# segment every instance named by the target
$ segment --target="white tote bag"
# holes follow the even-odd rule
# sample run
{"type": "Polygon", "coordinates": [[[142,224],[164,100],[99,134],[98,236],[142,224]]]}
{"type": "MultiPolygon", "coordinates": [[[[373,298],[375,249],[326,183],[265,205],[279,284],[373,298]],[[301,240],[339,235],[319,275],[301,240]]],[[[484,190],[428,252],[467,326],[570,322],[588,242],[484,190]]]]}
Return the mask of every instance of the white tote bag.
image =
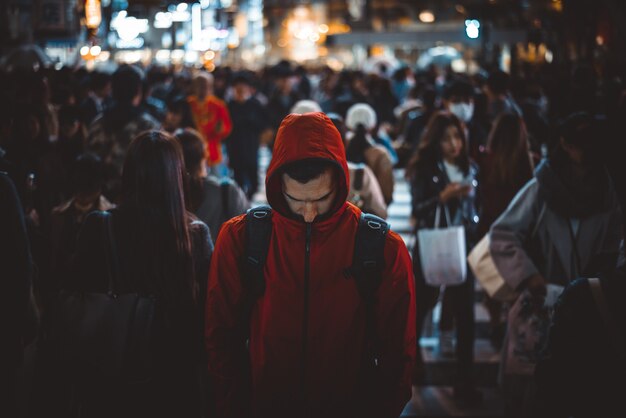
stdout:
{"type": "Polygon", "coordinates": [[[441,207],[439,205],[436,211],[434,229],[421,229],[416,233],[419,244],[419,253],[422,269],[426,283],[431,286],[452,285],[462,284],[466,279],[467,272],[465,230],[463,226],[451,226],[448,208],[444,205],[444,210],[448,227],[439,228],[441,207]]]}

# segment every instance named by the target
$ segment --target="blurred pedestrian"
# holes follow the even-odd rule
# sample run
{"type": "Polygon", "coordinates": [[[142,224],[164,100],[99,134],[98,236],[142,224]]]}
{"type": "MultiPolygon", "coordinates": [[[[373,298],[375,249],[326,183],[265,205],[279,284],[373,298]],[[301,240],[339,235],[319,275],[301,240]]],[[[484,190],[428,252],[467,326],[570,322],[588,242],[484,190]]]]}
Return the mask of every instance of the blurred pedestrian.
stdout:
{"type": "Polygon", "coordinates": [[[360,209],[346,203],[348,192],[348,172],[342,140],[329,118],[320,113],[287,116],[279,129],[266,181],[267,196],[271,208],[263,207],[227,222],[218,238],[211,268],[207,301],[205,341],[209,357],[209,369],[216,391],[219,417],[291,417],[295,415],[317,417],[394,417],[400,415],[410,396],[410,371],[414,354],[414,297],[409,255],[401,238],[391,230],[383,234],[384,224],[372,218],[364,224],[360,209]],[[378,262],[370,259],[369,284],[365,285],[364,264],[346,269],[360,254],[355,245],[375,246],[378,262]],[[368,242],[358,240],[357,230],[371,232],[368,242]]]}
{"type": "MultiPolygon", "coordinates": [[[[514,113],[503,113],[496,119],[488,140],[486,150],[478,155],[477,162],[480,168],[481,192],[482,211],[478,228],[478,237],[485,235],[495,220],[504,212],[519,190],[533,177],[534,163],[532,155],[529,149],[528,137],[524,123],[520,116],[514,113]]],[[[485,303],[489,311],[491,324],[491,342],[497,349],[501,348],[505,325],[502,319],[502,303],[486,296],[485,303]]]]}
{"type": "Polygon", "coordinates": [[[146,130],[160,128],[160,123],[147,113],[142,111],[139,107],[142,97],[143,72],[134,66],[125,65],[118,68],[112,76],[111,84],[113,101],[112,105],[93,121],[89,129],[87,149],[100,157],[105,164],[106,186],[106,194],[114,201],[120,198],[121,192],[121,174],[127,148],[134,137],[139,133],[146,130]]]}
{"type": "Polygon", "coordinates": [[[213,240],[215,241],[223,223],[234,217],[245,213],[249,207],[249,203],[243,191],[235,182],[228,178],[219,178],[208,174],[204,157],[204,143],[199,133],[191,129],[186,129],[177,132],[175,136],[181,147],[189,182],[188,210],[193,213],[208,226],[213,240]]]}
{"type": "Polygon", "coordinates": [[[219,164],[222,163],[222,141],[227,138],[232,129],[232,121],[227,107],[225,103],[214,95],[213,87],[214,77],[209,73],[202,71],[195,76],[193,80],[193,92],[187,99],[195,125],[196,130],[201,133],[204,139],[206,148],[206,162],[211,170],[216,171],[219,164]]]}
{"type": "MultiPolygon", "coordinates": [[[[466,248],[471,248],[472,243],[476,241],[476,229],[478,220],[477,183],[478,167],[469,159],[463,125],[455,115],[447,112],[438,112],[433,115],[423,135],[419,146],[407,167],[407,177],[411,183],[412,205],[412,214],[417,228],[437,228],[441,225],[435,225],[436,213],[439,207],[450,214],[445,226],[463,226],[465,230],[466,248]]],[[[441,353],[447,355],[455,353],[453,331],[456,326],[456,345],[457,373],[454,386],[454,397],[464,405],[476,405],[483,398],[474,386],[473,366],[474,342],[474,279],[469,271],[463,284],[446,286],[442,304],[442,316],[439,324],[441,353]]],[[[421,335],[427,313],[436,305],[440,289],[426,284],[418,246],[423,244],[417,240],[413,253],[414,272],[416,283],[417,311],[417,336],[421,335]]],[[[416,377],[418,381],[422,378],[424,365],[418,343],[416,377]]]]}
{"type": "Polygon", "coordinates": [[[233,123],[233,129],[226,143],[229,159],[229,167],[234,171],[234,179],[245,192],[248,200],[252,200],[258,189],[260,134],[270,126],[267,109],[252,95],[251,81],[247,75],[239,74],[234,77],[232,86],[233,90],[232,98],[228,103],[228,107],[233,123]]]}
{"type": "MultiPolygon", "coordinates": [[[[85,362],[79,357],[67,359],[50,347],[42,352],[42,366],[35,403],[41,415],[94,417],[113,416],[129,417],[138,416],[168,417],[175,416],[201,416],[205,408],[199,377],[204,369],[201,332],[204,298],[199,295],[205,291],[212,246],[207,226],[193,217],[186,209],[183,190],[184,164],[180,147],[173,137],[158,131],[147,131],[136,137],[128,148],[123,171],[123,198],[118,208],[106,212],[93,212],[87,216],[78,236],[77,249],[71,270],[62,287],[67,292],[85,292],[89,294],[107,294],[111,288],[121,297],[128,294],[151,295],[154,301],[154,315],[148,318],[142,310],[134,311],[138,316],[124,341],[124,361],[116,375],[100,375],[102,364],[117,364],[114,358],[90,358],[85,362]],[[138,351],[151,358],[125,357],[138,351]],[[135,335],[149,325],[148,335],[135,335]],[[129,346],[134,340],[139,346],[129,346]]],[[[104,347],[116,346],[115,335],[98,323],[90,331],[94,338],[100,338],[104,347]]],[[[86,356],[98,354],[100,347],[75,347],[76,342],[69,340],[67,350],[81,349],[86,356]]],[[[62,318],[68,321],[88,321],[81,309],[70,313],[79,317],[62,318]]],[[[86,310],[93,313],[99,307],[84,305],[86,310]]],[[[124,317],[125,312],[114,310],[113,314],[124,317]]],[[[121,309],[126,305],[121,300],[115,309],[121,309]]],[[[84,304],[100,299],[85,298],[84,304]]]]}
{"type": "Polygon", "coordinates": [[[353,106],[349,109],[346,118],[346,127],[351,131],[347,136],[348,140],[348,144],[346,148],[346,156],[349,161],[355,163],[364,163],[369,166],[374,173],[380,185],[387,205],[393,200],[394,181],[393,174],[393,166],[391,158],[384,147],[376,144],[373,137],[376,133],[377,123],[376,113],[372,107],[364,103],[360,103],[353,106]]]}

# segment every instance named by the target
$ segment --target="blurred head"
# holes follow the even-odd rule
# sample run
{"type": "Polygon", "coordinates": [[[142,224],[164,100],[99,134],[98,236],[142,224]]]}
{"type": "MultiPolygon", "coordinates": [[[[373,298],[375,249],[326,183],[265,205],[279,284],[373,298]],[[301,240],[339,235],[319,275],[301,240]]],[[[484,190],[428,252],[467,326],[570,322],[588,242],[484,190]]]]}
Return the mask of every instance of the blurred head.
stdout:
{"type": "Polygon", "coordinates": [[[531,174],[533,169],[529,151],[528,136],[526,128],[522,118],[518,115],[514,113],[503,113],[496,120],[489,135],[487,145],[487,150],[494,160],[493,180],[497,183],[507,184],[519,177],[525,178],[531,174]]]}
{"type": "Polygon", "coordinates": [[[301,160],[284,166],[282,174],[282,180],[283,194],[290,210],[295,214],[301,216],[307,224],[313,222],[316,217],[325,215],[331,210],[336,196],[335,184],[336,170],[332,162],[321,160],[301,160]]]}
{"type": "Polygon", "coordinates": [[[192,177],[206,176],[205,153],[205,144],[199,132],[190,128],[189,128],[176,132],[175,137],[181,147],[182,152],[187,173],[192,177]]]}
{"type": "Polygon", "coordinates": [[[249,99],[252,93],[251,82],[248,77],[244,74],[239,74],[232,80],[233,96],[234,100],[240,102],[244,102],[249,99]]]}
{"type": "Polygon", "coordinates": [[[205,71],[201,71],[193,78],[192,85],[193,94],[197,96],[198,98],[203,99],[208,96],[213,94],[214,83],[214,79],[213,75],[205,71]]]}
{"type": "Polygon", "coordinates": [[[454,114],[447,112],[437,112],[432,116],[421,137],[419,146],[407,167],[407,175],[411,176],[416,172],[419,167],[435,165],[443,160],[456,164],[464,173],[468,173],[469,169],[469,158],[467,153],[465,133],[461,122],[454,114]]]}
{"type": "Polygon", "coordinates": [[[86,153],[77,157],[73,169],[72,181],[74,196],[79,201],[84,204],[91,203],[100,197],[101,192],[104,181],[104,170],[102,161],[96,154],[86,153]]]}
{"type": "Polygon", "coordinates": [[[130,144],[124,162],[122,180],[124,192],[124,202],[138,209],[154,210],[156,208],[164,209],[179,216],[184,216],[185,210],[183,190],[184,166],[181,149],[177,141],[167,133],[160,131],[147,131],[138,135],[130,144]]]}
{"type": "Polygon", "coordinates": [[[95,94],[101,98],[105,98],[111,95],[112,88],[111,77],[109,74],[103,72],[95,71],[90,75],[90,88],[95,94]]]}
{"type": "Polygon", "coordinates": [[[322,110],[318,103],[312,100],[300,100],[294,104],[294,106],[290,109],[290,113],[303,114],[313,112],[321,112],[322,110]]]}
{"type": "Polygon", "coordinates": [[[474,94],[473,88],[471,84],[462,80],[457,80],[450,83],[449,84],[444,91],[443,100],[444,107],[450,112],[457,116],[460,120],[466,123],[472,119],[474,111],[474,102],[473,98],[474,94]]]}
{"type": "Polygon", "coordinates": [[[510,76],[502,70],[498,70],[489,74],[489,75],[486,81],[485,90],[486,93],[490,99],[499,97],[507,94],[509,90],[510,76]]]}
{"type": "Polygon", "coordinates": [[[377,118],[375,110],[368,104],[364,103],[359,103],[350,107],[347,112],[345,123],[347,128],[355,132],[360,124],[369,132],[373,130],[377,125],[377,118]]]}
{"type": "Polygon", "coordinates": [[[113,99],[120,103],[125,103],[138,105],[141,99],[143,79],[143,73],[137,67],[128,65],[123,65],[116,70],[113,75],[111,80],[111,84],[113,99]]]}
{"type": "Polygon", "coordinates": [[[183,128],[185,124],[185,115],[186,109],[188,105],[184,97],[177,97],[170,100],[167,103],[166,113],[163,122],[163,127],[166,131],[171,133],[175,131],[180,128],[183,128]]]}
{"type": "Polygon", "coordinates": [[[602,138],[600,131],[601,127],[594,117],[585,112],[579,112],[570,115],[561,123],[559,128],[560,134],[559,145],[572,162],[579,165],[591,165],[597,162],[601,153],[599,141],[594,141],[595,138],[602,138]]]}
{"type": "Polygon", "coordinates": [[[182,154],[178,142],[170,135],[161,131],[145,131],[133,139],[127,151],[122,174],[123,198],[121,207],[126,215],[133,220],[129,224],[137,264],[142,266],[141,273],[146,274],[145,278],[155,290],[157,295],[167,301],[166,305],[177,311],[187,314],[193,310],[193,299],[197,293],[191,258],[191,242],[183,188],[183,183],[185,174],[182,154]]]}

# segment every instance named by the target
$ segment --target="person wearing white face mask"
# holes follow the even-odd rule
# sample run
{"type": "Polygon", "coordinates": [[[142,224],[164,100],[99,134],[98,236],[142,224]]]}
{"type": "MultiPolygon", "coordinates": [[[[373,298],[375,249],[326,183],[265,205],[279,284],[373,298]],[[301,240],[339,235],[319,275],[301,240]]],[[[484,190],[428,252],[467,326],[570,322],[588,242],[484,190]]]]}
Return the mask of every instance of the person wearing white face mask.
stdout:
{"type": "Polygon", "coordinates": [[[442,102],[445,109],[459,118],[464,123],[468,149],[470,155],[473,159],[479,154],[481,149],[486,145],[487,133],[481,125],[473,121],[474,109],[474,87],[467,81],[457,79],[449,83],[445,88],[442,102]]]}

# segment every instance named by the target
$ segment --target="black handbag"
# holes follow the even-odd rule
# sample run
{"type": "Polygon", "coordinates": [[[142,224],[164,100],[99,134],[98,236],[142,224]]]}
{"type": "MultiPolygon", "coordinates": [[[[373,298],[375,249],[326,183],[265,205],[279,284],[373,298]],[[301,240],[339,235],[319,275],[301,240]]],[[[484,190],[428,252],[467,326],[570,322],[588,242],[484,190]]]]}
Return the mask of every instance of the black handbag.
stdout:
{"type": "Polygon", "coordinates": [[[151,378],[155,346],[155,328],[156,298],[152,295],[133,293],[119,294],[116,289],[116,282],[120,276],[118,260],[111,224],[111,215],[103,211],[103,236],[108,242],[106,255],[108,270],[108,286],[106,292],[84,292],[65,290],[60,292],[57,305],[55,330],[59,349],[69,370],[79,382],[97,381],[101,379],[112,380],[122,383],[130,383],[146,381],[151,378]]]}

